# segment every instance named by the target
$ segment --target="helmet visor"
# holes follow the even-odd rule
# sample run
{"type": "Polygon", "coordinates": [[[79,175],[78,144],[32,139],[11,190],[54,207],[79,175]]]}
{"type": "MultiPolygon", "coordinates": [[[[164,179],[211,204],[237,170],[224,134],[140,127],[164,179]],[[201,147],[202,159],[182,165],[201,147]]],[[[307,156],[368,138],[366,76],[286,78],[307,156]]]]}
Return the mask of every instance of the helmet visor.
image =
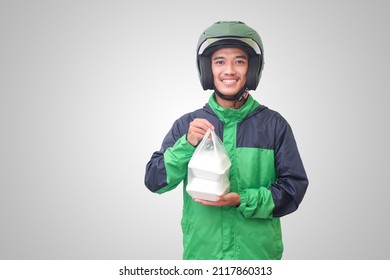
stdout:
{"type": "Polygon", "coordinates": [[[221,37],[217,38],[209,38],[207,39],[199,46],[198,55],[202,55],[206,49],[212,45],[213,44],[219,41],[226,40],[231,41],[236,40],[240,41],[244,43],[253,49],[253,50],[257,55],[261,55],[261,50],[257,43],[252,39],[250,38],[229,37],[228,37],[221,37]]]}

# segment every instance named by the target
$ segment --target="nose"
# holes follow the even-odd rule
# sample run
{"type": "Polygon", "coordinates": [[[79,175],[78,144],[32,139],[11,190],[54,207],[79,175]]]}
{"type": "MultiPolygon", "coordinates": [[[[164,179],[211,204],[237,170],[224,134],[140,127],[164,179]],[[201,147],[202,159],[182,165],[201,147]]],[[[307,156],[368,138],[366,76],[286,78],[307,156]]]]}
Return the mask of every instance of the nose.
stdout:
{"type": "Polygon", "coordinates": [[[226,63],[225,74],[227,75],[231,75],[236,73],[234,62],[228,62],[230,63],[226,63]]]}

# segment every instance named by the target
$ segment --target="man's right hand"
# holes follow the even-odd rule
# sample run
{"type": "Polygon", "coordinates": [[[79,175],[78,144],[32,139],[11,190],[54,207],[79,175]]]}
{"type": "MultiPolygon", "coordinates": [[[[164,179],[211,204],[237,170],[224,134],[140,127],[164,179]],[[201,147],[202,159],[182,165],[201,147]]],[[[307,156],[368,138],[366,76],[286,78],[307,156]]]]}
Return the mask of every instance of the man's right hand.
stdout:
{"type": "Polygon", "coordinates": [[[197,146],[198,144],[203,138],[208,129],[214,130],[215,128],[207,119],[197,118],[190,122],[190,123],[187,135],[187,141],[193,146],[197,146]]]}

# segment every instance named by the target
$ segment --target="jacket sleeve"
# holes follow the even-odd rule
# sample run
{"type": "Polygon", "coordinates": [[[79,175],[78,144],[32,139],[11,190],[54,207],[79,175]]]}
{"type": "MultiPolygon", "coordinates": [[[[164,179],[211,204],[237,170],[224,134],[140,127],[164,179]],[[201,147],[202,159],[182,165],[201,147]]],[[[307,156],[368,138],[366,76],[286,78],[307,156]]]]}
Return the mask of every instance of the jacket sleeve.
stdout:
{"type": "Polygon", "coordinates": [[[145,184],[149,190],[160,194],[172,190],[180,184],[187,174],[187,166],[195,150],[195,149],[186,139],[186,135],[187,127],[182,121],[178,120],[175,123],[164,139],[160,150],[153,153],[152,157],[146,166],[145,179],[145,184]]]}
{"type": "Polygon", "coordinates": [[[271,184],[270,189],[275,204],[275,208],[273,212],[273,217],[280,217],[291,213],[298,209],[299,205],[303,199],[308,186],[308,179],[300,156],[294,136],[290,126],[282,117],[279,116],[276,127],[275,156],[275,163],[277,174],[277,180],[271,184]]]}
{"type": "Polygon", "coordinates": [[[308,186],[308,180],[297,146],[293,133],[290,126],[284,118],[278,115],[275,126],[274,149],[274,157],[276,173],[276,180],[270,184],[268,188],[251,189],[245,190],[240,194],[241,200],[238,210],[247,218],[262,218],[281,217],[295,211],[301,202],[308,186]]]}

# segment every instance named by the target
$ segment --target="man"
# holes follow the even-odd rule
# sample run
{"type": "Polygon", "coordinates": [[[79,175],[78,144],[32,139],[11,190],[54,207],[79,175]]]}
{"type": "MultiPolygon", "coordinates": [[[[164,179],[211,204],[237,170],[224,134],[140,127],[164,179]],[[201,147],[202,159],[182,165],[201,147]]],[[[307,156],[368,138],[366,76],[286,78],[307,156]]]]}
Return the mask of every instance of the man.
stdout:
{"type": "Polygon", "coordinates": [[[260,104],[249,94],[249,90],[257,89],[264,63],[264,54],[262,42],[256,31],[241,22],[217,22],[202,33],[199,40],[197,51],[197,65],[202,86],[204,90],[210,89],[215,90],[207,104],[202,108],[181,117],[175,122],[163,141],[161,149],[153,154],[146,167],[145,184],[152,192],[163,193],[174,189],[179,183],[184,182],[184,200],[182,222],[184,252],[183,259],[282,259],[283,247],[280,218],[296,210],[303,198],[308,185],[308,181],[291,128],[284,118],[278,113],[260,104]],[[186,191],[188,164],[196,148],[208,129],[213,129],[222,140],[232,163],[229,174],[230,192],[215,201],[192,199],[186,191]]]}

